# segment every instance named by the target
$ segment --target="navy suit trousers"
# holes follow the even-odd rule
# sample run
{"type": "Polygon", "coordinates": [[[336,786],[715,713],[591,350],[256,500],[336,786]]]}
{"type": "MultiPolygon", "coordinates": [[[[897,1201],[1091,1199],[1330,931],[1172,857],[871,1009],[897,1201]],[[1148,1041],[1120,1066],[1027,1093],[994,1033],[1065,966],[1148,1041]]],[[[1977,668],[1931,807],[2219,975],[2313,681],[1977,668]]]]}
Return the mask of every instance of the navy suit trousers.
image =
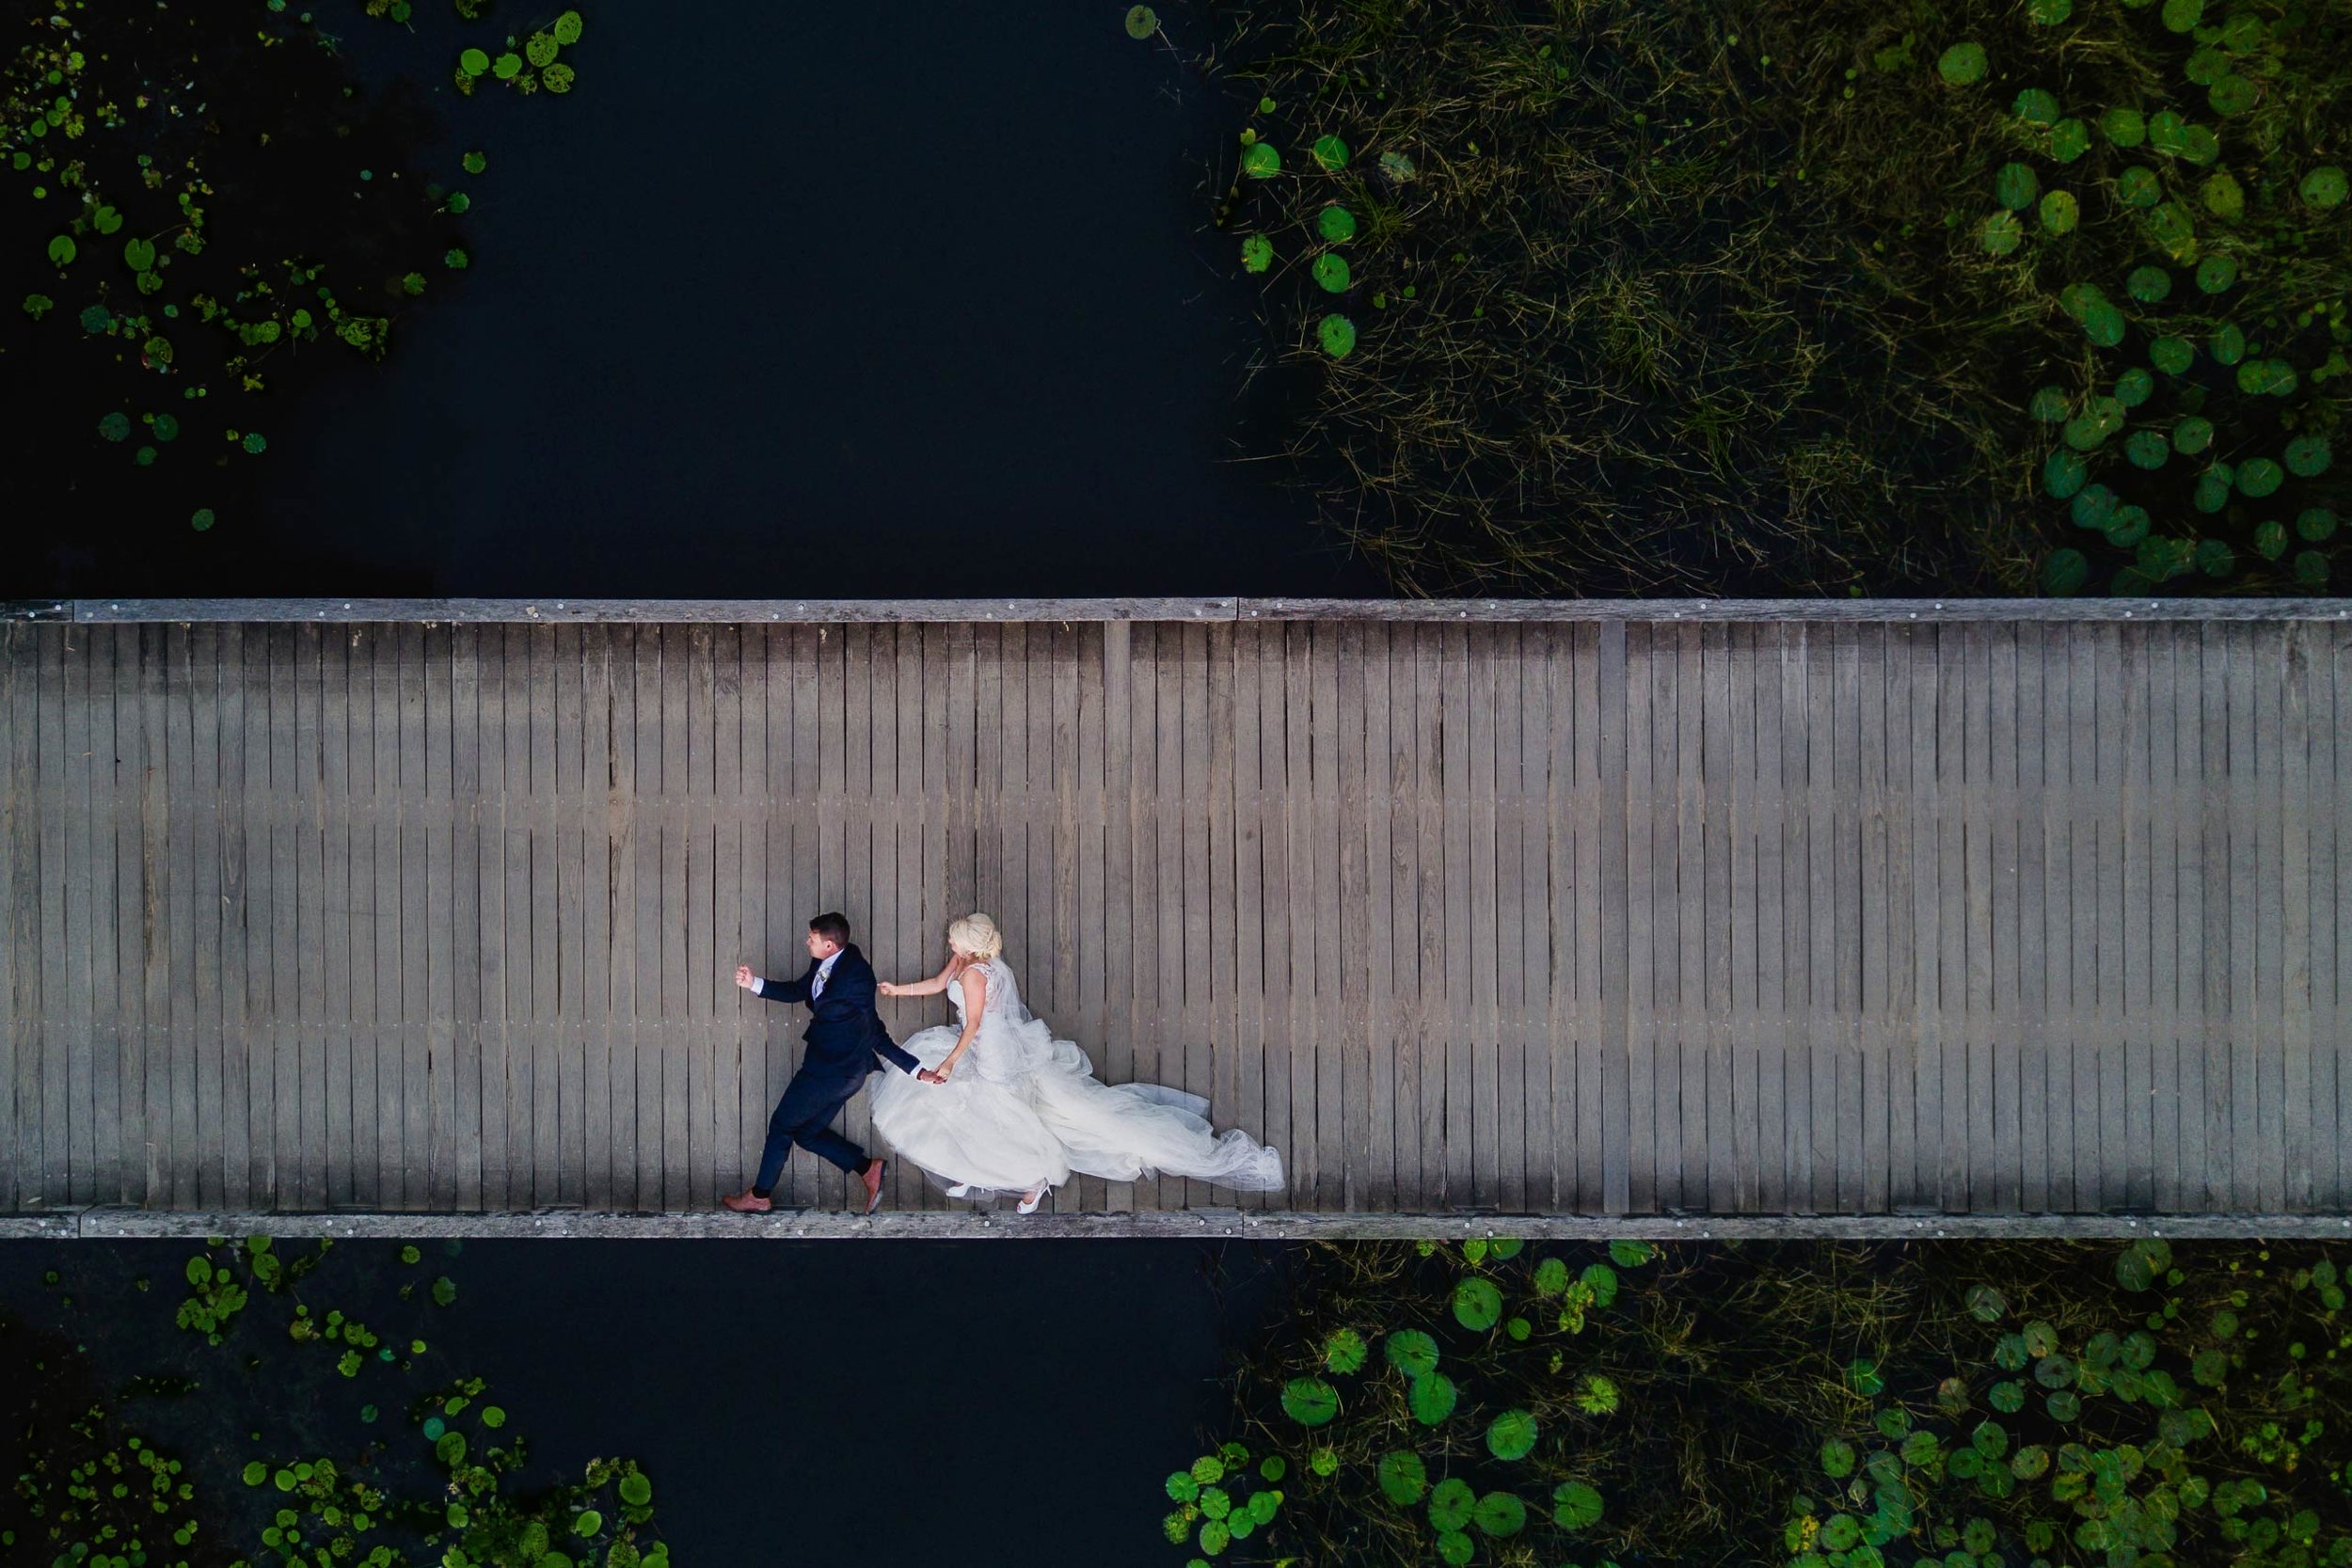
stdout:
{"type": "Polygon", "coordinates": [[[846,1172],[855,1174],[865,1163],[865,1152],[829,1125],[864,1085],[865,1071],[847,1076],[813,1074],[804,1069],[792,1077],[771,1116],[754,1191],[769,1194],[777,1183],[794,1142],[846,1172]]]}

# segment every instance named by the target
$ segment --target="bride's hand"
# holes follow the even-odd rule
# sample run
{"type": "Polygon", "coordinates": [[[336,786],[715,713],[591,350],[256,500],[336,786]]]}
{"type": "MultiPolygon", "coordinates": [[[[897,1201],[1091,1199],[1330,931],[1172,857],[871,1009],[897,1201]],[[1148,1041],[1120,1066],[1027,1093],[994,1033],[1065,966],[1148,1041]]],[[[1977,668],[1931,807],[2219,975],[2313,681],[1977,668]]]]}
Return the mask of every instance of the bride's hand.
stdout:
{"type": "Polygon", "coordinates": [[[899,994],[900,989],[897,983],[891,982],[879,982],[878,990],[880,994],[885,997],[894,997],[899,994]]]}

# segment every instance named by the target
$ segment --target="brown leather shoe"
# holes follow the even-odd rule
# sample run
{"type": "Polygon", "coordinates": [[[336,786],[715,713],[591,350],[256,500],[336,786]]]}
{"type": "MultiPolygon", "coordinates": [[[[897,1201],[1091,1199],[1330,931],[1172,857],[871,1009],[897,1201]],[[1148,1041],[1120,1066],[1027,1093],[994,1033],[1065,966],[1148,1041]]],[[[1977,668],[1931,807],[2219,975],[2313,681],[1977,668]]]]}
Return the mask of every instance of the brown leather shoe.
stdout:
{"type": "Polygon", "coordinates": [[[877,1210],[880,1204],[882,1175],[887,1163],[885,1157],[875,1157],[869,1163],[866,1169],[859,1178],[866,1190],[866,1199],[864,1212],[870,1215],[877,1210]]]}
{"type": "Polygon", "coordinates": [[[723,1196],[720,1200],[723,1207],[732,1212],[742,1213],[763,1213],[771,1212],[773,1206],[770,1198],[759,1196],[747,1190],[740,1194],[723,1196]]]}

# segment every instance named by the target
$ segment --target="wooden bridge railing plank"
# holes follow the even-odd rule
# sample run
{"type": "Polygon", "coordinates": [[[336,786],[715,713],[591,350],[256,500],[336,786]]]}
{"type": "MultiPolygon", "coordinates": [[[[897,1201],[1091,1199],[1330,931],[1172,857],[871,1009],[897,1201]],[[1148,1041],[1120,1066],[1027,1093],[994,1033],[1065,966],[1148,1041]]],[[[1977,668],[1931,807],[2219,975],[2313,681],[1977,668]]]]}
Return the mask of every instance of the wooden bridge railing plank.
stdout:
{"type": "MultiPolygon", "coordinates": [[[[946,919],[977,903],[1001,919],[1033,1007],[1085,1044],[1107,1076],[1181,1083],[1285,1150],[1294,1190],[1248,1210],[1776,1212],[2340,1210],[2352,1203],[2352,1082],[2339,1033],[2352,898],[2339,865],[2350,778],[2337,758],[2352,635],[2312,605],[2268,619],[1707,615],[1300,614],[1300,606],[1226,600],[956,621],[913,612],[793,620],[473,614],[448,622],[135,620],[125,612],[8,624],[0,643],[8,967],[0,1005],[0,1210],[119,1202],[192,1209],[698,1208],[740,1181],[795,1054],[796,1022],[733,991],[733,962],[792,968],[805,914],[843,905],[885,974],[930,970],[946,919]]],[[[1218,1206],[1232,1195],[1171,1178],[1065,1188],[1060,1212],[1218,1206]]],[[[843,1200],[834,1173],[796,1159],[787,1193],[812,1208],[843,1200]]],[[[894,1207],[944,1208],[937,1189],[901,1169],[894,1207]]],[[[940,1016],[936,1003],[888,1004],[901,1035],[940,1016]]]]}

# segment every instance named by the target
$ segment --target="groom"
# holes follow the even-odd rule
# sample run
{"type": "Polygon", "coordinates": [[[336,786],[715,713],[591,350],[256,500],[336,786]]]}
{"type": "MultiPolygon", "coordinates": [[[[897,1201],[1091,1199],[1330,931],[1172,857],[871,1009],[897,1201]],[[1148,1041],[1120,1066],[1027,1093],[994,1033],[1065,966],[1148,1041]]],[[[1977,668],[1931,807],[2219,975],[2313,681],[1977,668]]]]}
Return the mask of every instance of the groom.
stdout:
{"type": "Polygon", "coordinates": [[[735,976],[738,986],[771,1001],[808,1004],[814,1016],[803,1035],[804,1057],[772,1113],[756,1179],[747,1193],[722,1197],[723,1206],[737,1212],[767,1212],[772,1208],[771,1196],[795,1142],[860,1180],[866,1194],[865,1213],[879,1206],[885,1158],[870,1157],[829,1126],[881,1058],[930,1084],[942,1081],[891,1039],[876,1009],[877,982],[873,969],[850,938],[850,926],[843,914],[828,912],[810,920],[805,943],[812,961],[802,978],[787,981],[760,978],[747,966],[739,966],[735,976]]]}

